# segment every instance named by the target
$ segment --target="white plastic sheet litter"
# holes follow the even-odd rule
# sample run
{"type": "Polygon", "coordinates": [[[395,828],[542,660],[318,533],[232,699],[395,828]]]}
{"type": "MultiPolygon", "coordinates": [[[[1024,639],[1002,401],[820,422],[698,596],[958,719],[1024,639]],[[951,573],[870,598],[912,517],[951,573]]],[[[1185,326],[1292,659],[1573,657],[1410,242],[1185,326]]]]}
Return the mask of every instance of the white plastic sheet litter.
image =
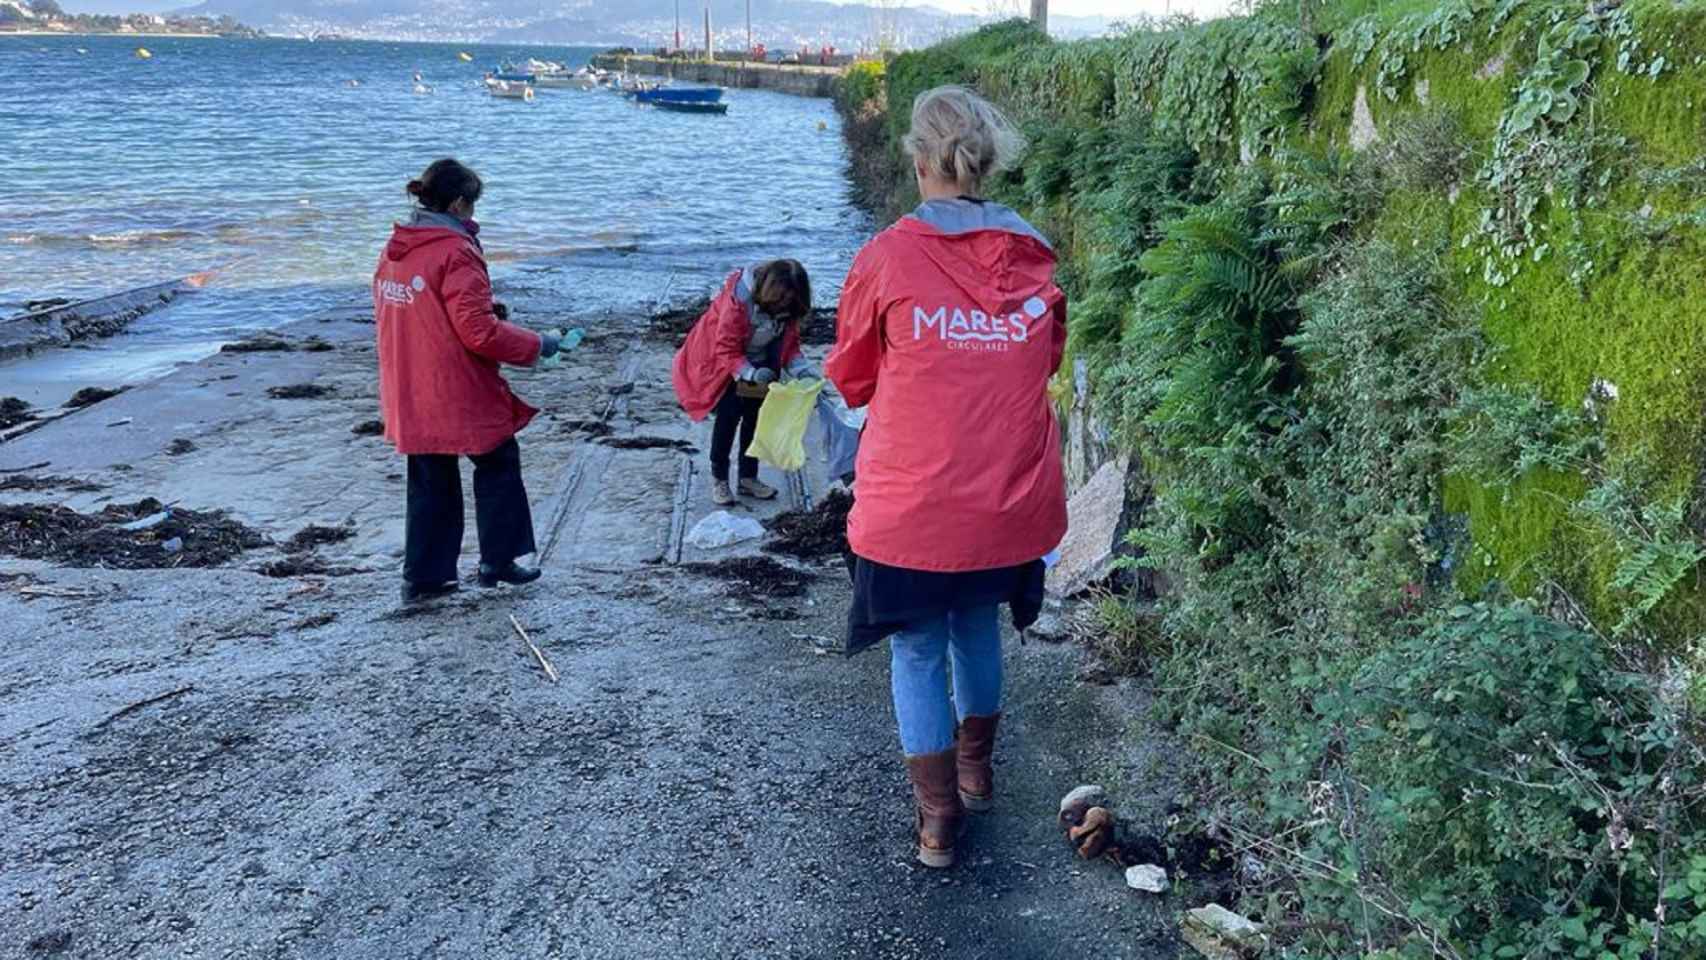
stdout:
{"type": "Polygon", "coordinates": [[[766,532],[761,523],[751,517],[739,517],[727,511],[716,511],[697,523],[686,537],[687,544],[700,549],[718,549],[749,540],[759,539],[766,532]]]}

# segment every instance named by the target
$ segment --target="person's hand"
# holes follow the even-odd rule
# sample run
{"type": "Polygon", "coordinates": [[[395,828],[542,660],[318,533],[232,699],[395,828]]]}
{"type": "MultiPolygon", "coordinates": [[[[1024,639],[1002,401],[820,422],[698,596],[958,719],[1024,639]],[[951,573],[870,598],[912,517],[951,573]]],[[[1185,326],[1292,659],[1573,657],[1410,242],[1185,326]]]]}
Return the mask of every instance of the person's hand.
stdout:
{"type": "Polygon", "coordinates": [[[762,367],[756,369],[753,373],[752,378],[752,382],[759,384],[768,384],[776,381],[776,372],[768,367],[762,367]]]}
{"type": "Polygon", "coordinates": [[[787,365],[785,372],[789,378],[797,380],[802,379],[821,379],[821,374],[808,362],[802,358],[794,361],[787,365]]]}

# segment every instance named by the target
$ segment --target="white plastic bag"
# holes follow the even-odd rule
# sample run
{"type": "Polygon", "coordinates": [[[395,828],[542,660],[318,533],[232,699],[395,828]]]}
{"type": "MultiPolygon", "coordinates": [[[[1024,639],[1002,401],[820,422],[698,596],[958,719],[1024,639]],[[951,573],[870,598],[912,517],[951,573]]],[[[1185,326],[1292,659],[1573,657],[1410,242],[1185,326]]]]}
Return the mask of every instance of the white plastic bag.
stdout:
{"type": "Polygon", "coordinates": [[[827,474],[831,479],[838,479],[854,472],[858,447],[867,412],[865,408],[854,410],[848,408],[844,399],[829,385],[819,396],[816,411],[823,430],[823,450],[828,465],[827,474]]]}
{"type": "Polygon", "coordinates": [[[718,549],[749,540],[757,539],[765,535],[764,527],[757,520],[747,517],[738,517],[727,511],[718,511],[709,515],[695,525],[685,539],[688,544],[700,549],[718,549]]]}

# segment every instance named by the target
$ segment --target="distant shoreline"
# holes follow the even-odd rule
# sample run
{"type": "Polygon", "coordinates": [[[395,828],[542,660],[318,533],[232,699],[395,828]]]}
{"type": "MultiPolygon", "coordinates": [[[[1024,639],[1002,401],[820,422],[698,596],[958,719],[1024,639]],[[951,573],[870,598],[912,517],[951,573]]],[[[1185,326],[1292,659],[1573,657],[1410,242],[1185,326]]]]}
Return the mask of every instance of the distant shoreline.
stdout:
{"type": "Polygon", "coordinates": [[[218,40],[227,38],[220,34],[200,33],[144,32],[42,31],[0,31],[0,38],[12,36],[37,38],[46,37],[77,38],[82,37],[144,38],[149,39],[180,39],[185,38],[218,40]]]}

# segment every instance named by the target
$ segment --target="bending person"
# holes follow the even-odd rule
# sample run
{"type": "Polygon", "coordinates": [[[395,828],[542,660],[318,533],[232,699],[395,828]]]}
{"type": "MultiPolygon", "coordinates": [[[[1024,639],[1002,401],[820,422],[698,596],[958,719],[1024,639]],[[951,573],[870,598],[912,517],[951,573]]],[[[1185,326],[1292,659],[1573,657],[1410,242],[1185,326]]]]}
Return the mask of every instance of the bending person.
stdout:
{"type": "Polygon", "coordinates": [[[759,461],[745,455],[754,438],[758,413],[769,385],[783,376],[804,377],[817,375],[802,355],[799,324],[811,311],[811,292],[808,274],[798,261],[783,259],[764,263],[733,274],[691,331],[675,357],[671,378],[680,404],[695,422],[715,412],[711,451],[714,502],[724,507],[736,503],[736,493],[729,485],[731,450],[739,437],[739,495],[761,500],[775,499],[778,491],[758,480],[759,461]]]}
{"type": "Polygon", "coordinates": [[[1055,257],[1047,241],[1012,210],[979,198],[984,179],[1014,162],[1024,142],[995,107],[964,89],[943,86],[918,97],[904,144],[914,167],[923,204],[867,244],[855,260],[840,302],[837,343],[824,369],[850,405],[870,408],[857,459],[857,491],[847,534],[856,559],[848,647],[855,652],[892,635],[892,690],[899,733],[917,806],[918,858],[929,867],[951,867],[965,809],[988,810],[995,799],[992,758],[1002,694],[1000,603],[1010,603],[1018,628],[1029,626],[1041,608],[1045,556],[1065,536],[1066,510],[1059,427],[1046,389],[1062,358],[1066,337],[1064,296],[1053,280],[1055,257]]]}
{"type": "Polygon", "coordinates": [[[517,565],[516,559],[535,552],[533,527],[515,436],[539,411],[517,398],[499,371],[499,363],[521,366],[558,362],[559,340],[507,323],[502,305],[495,303],[473,212],[484,188],[479,176],[455,160],[437,160],[406,188],[417,204],[408,224],[398,224],[378,263],[373,283],[382,407],[386,438],[407,458],[407,511],[402,596],[405,604],[456,590],[465,514],[458,457],[473,460],[476,519],[481,558],[477,580],[484,587],[532,582],[541,572],[517,565]]]}

